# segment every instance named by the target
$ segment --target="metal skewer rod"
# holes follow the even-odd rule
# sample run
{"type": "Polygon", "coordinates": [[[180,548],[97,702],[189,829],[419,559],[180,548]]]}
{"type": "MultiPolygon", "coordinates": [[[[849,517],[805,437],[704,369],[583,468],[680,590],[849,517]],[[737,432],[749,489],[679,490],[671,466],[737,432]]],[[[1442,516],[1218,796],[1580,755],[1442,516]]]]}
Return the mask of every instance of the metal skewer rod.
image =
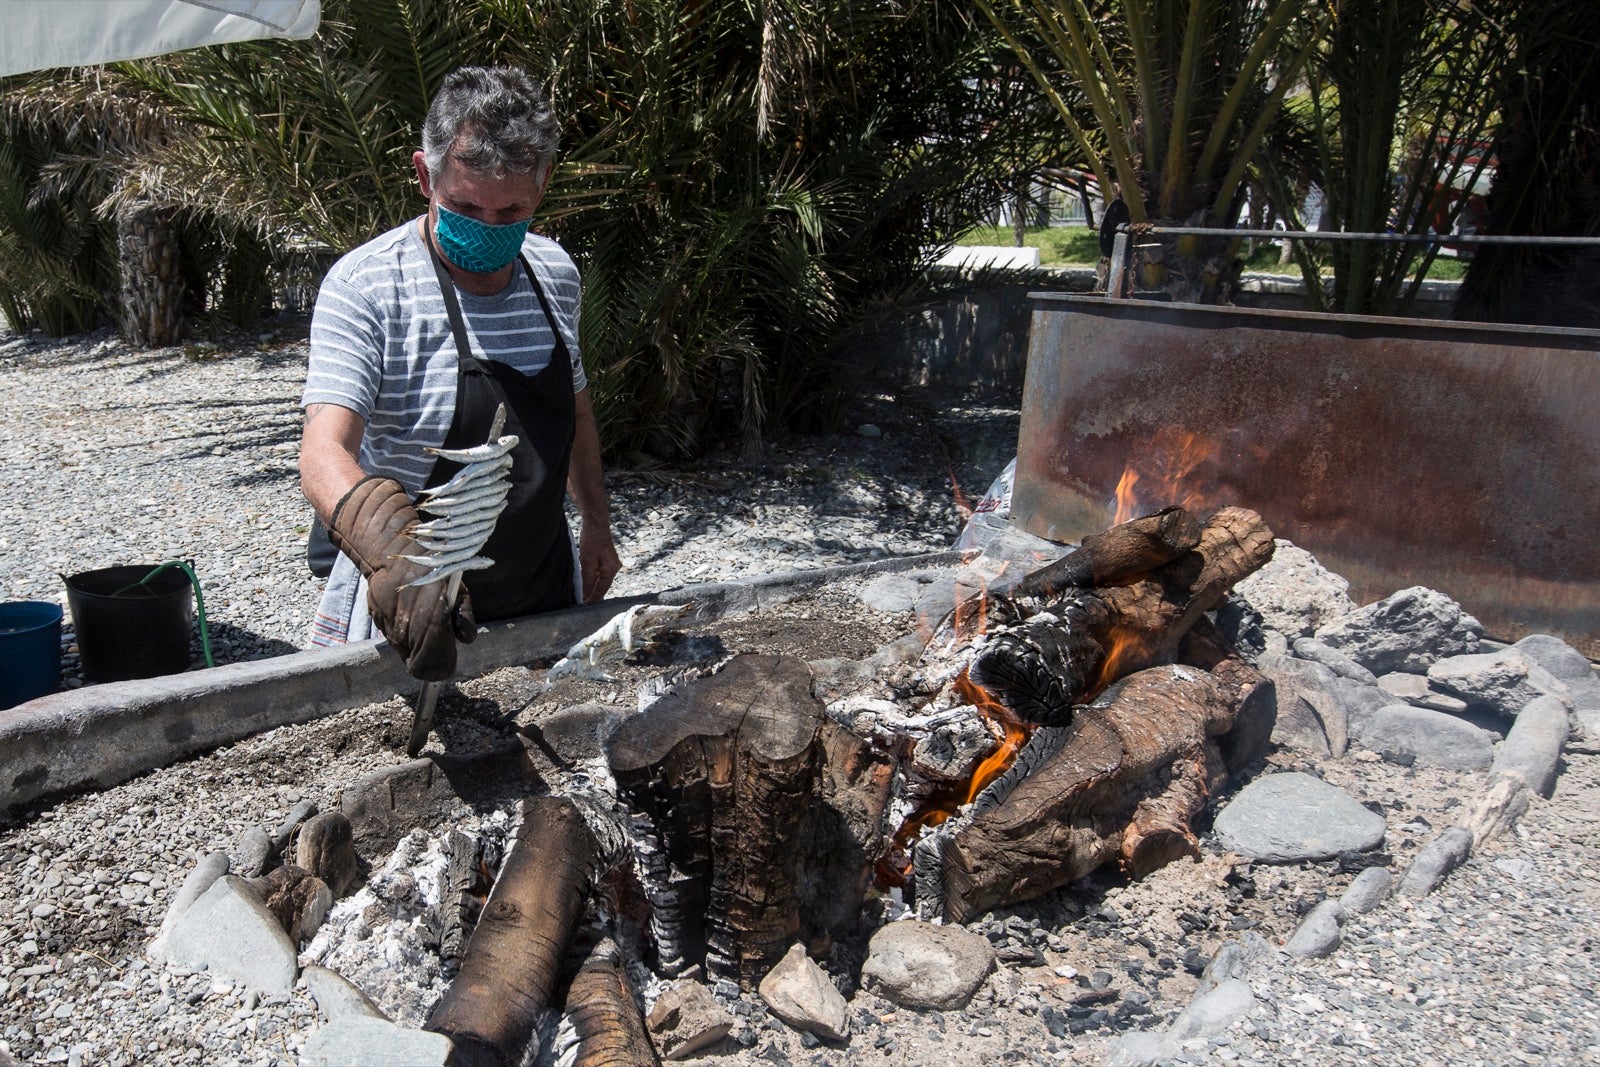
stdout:
{"type": "MultiPolygon", "coordinates": [[[[411,731],[406,750],[409,756],[417,756],[425,744],[430,731],[438,698],[443,682],[439,681],[423,682],[415,707],[411,731]]],[[[449,577],[446,593],[446,603],[453,609],[462,581],[462,575],[458,573],[449,577]]]]}

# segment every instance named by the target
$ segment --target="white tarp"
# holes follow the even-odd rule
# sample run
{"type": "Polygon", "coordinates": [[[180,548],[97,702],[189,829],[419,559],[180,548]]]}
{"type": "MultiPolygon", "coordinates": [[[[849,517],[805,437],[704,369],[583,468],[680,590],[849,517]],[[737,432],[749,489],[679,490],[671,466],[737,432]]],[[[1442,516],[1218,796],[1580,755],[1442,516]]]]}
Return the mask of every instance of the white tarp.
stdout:
{"type": "Polygon", "coordinates": [[[305,39],[316,33],[320,18],[320,0],[0,0],[0,76],[48,68],[92,65],[120,60],[144,58],[202,46],[273,37],[305,39]]]}

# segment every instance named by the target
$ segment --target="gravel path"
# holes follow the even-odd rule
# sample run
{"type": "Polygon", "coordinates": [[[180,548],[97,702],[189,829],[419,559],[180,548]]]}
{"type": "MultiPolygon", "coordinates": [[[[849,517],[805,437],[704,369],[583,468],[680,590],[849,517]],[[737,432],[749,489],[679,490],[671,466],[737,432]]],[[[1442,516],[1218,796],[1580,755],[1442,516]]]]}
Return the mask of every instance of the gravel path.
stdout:
{"type": "MultiPolygon", "coordinates": [[[[137,353],[107,334],[60,341],[0,334],[0,453],[10,484],[0,503],[0,552],[6,561],[0,599],[66,602],[61,576],[113,565],[191,559],[200,579],[217,663],[263,658],[302,649],[321,584],[303,566],[309,508],[298,490],[296,462],[301,419],[298,405],[306,361],[303,322],[228,343],[137,353]]],[[[975,500],[1015,450],[1017,413],[1014,407],[924,408],[869,395],[860,399],[850,424],[877,431],[798,439],[753,464],[719,452],[690,467],[610,473],[614,531],[625,568],[613,588],[619,596],[717,580],[948,549],[964,522],[951,488],[951,477],[975,500]]],[[[82,685],[69,617],[63,655],[63,684],[82,685]]]]}

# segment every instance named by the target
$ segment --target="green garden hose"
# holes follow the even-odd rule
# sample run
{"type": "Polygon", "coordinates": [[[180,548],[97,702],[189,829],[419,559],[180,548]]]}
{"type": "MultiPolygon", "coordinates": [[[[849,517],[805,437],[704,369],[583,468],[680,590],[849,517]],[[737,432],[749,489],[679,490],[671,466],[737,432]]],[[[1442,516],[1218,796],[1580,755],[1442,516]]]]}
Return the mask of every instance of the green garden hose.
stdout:
{"type": "Polygon", "coordinates": [[[138,581],[116,591],[112,596],[121,596],[131,590],[145,585],[164,572],[175,567],[181,569],[188,578],[195,594],[196,611],[205,662],[208,668],[213,667],[214,663],[211,643],[200,582],[191,564],[182,560],[169,560],[159,565],[138,581]]]}

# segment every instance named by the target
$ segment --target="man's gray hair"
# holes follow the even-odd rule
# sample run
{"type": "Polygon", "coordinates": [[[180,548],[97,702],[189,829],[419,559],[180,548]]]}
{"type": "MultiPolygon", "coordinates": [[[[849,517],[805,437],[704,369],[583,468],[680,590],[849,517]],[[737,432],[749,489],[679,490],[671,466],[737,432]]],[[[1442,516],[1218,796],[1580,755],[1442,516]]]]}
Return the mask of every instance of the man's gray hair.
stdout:
{"type": "Polygon", "coordinates": [[[448,158],[474,171],[532,173],[541,170],[555,157],[560,131],[547,93],[520,69],[500,67],[462,67],[448,74],[431,104],[423,126],[422,147],[429,173],[440,175],[448,158]]]}

